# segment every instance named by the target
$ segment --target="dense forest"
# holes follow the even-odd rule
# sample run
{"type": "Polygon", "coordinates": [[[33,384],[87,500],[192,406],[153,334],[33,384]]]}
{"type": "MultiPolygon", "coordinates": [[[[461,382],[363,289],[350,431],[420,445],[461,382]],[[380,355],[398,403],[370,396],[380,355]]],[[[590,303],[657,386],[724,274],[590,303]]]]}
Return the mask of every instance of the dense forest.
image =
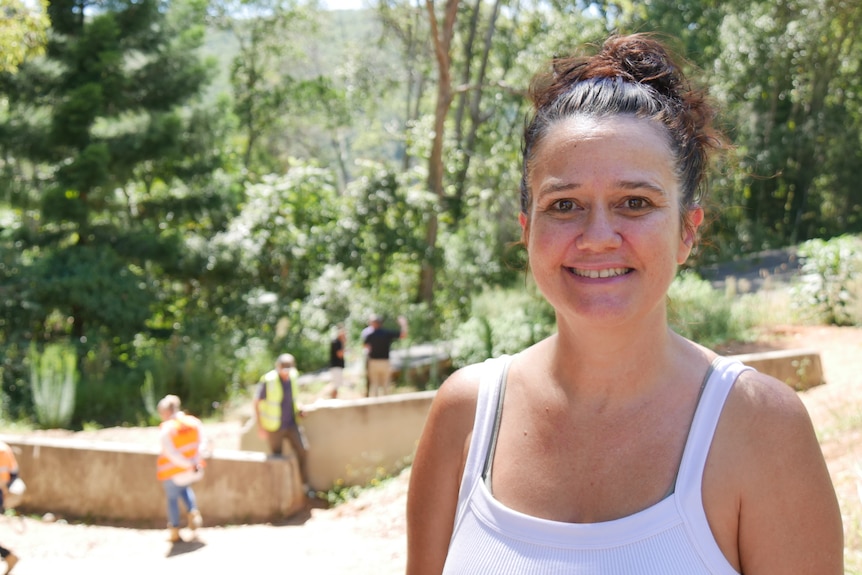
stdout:
{"type": "MultiPolygon", "coordinates": [[[[519,157],[528,81],[549,59],[618,32],[660,32],[690,64],[689,76],[716,100],[728,146],[704,195],[711,221],[691,268],[753,252],[862,231],[862,4],[854,0],[643,0],[612,2],[488,0],[377,0],[361,10],[332,11],[294,0],[53,0],[39,6],[20,0],[0,0],[0,365],[4,418],[27,418],[50,397],[67,404],[72,423],[110,423],[145,419],[154,394],[170,389],[203,414],[253,382],[279,351],[290,350],[305,371],[325,366],[333,325],[345,322],[354,341],[370,312],[407,315],[416,341],[450,340],[480,293],[524,284],[523,255],[516,246],[519,157]],[[75,394],[54,393],[65,381],[78,386],[75,394]],[[40,383],[53,377],[62,382],[53,388],[40,383]]],[[[513,313],[548,313],[537,302],[535,311],[513,306],[513,313]]]]}

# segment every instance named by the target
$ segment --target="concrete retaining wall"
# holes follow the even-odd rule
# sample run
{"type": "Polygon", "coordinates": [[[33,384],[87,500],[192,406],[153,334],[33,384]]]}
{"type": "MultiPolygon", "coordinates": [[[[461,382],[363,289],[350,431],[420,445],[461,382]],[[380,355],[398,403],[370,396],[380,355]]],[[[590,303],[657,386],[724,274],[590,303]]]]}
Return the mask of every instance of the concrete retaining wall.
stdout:
{"type": "MultiPolygon", "coordinates": [[[[376,477],[394,474],[409,464],[435,393],[429,391],[351,400],[326,400],[315,403],[304,410],[303,425],[309,443],[308,464],[309,484],[316,490],[328,490],[334,485],[366,485],[376,477]]],[[[240,445],[241,450],[266,452],[268,446],[258,437],[254,421],[249,419],[244,427],[240,445]]],[[[289,443],[285,442],[284,453],[291,453],[289,443]]]]}
{"type": "MultiPolygon", "coordinates": [[[[27,486],[23,504],[19,506],[19,511],[39,513],[51,512],[58,516],[100,521],[126,521],[144,525],[163,526],[166,522],[165,495],[155,476],[157,450],[144,446],[84,440],[32,438],[8,435],[0,438],[15,448],[22,476],[27,486]]],[[[208,463],[204,479],[194,485],[194,490],[203,513],[205,525],[273,521],[292,515],[304,508],[304,501],[295,458],[271,459],[260,453],[225,450],[216,450],[208,463]]]]}
{"type": "Polygon", "coordinates": [[[820,355],[818,351],[807,349],[794,349],[738,355],[732,356],[762,373],[768,374],[784,382],[798,391],[802,391],[825,383],[820,355]]]}

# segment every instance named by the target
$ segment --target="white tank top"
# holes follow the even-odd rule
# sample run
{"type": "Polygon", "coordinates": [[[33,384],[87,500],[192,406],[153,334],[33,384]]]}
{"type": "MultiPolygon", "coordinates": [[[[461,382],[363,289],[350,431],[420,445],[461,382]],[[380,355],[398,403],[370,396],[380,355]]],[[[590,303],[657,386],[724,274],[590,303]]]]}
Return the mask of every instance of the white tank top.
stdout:
{"type": "Polygon", "coordinates": [[[499,503],[489,491],[482,476],[495,435],[494,430],[503,377],[511,356],[487,360],[480,384],[474,428],[460,490],[453,532],[443,573],[447,575],[528,575],[624,575],[739,575],[722,554],[710,530],[702,503],[702,476],[708,451],[728,393],[739,374],[748,367],[728,358],[717,358],[704,385],[685,447],[673,493],[655,505],[627,517],[605,522],[585,524],[565,523],[538,518],[515,511],[499,503]]]}

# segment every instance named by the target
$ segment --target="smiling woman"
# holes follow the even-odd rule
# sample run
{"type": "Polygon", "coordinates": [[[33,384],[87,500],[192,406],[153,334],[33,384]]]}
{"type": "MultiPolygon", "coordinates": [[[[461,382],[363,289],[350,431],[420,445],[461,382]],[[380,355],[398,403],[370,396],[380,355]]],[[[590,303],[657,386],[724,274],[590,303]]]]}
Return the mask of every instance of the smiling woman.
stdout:
{"type": "Polygon", "coordinates": [[[832,484],[805,408],[789,386],[676,334],[668,325],[666,295],[679,265],[688,259],[704,216],[699,197],[709,156],[721,143],[711,124],[713,112],[702,92],[692,89],[666,47],[648,35],[610,37],[594,55],[555,59],[550,70],[535,77],[530,93],[534,108],[525,129],[519,220],[533,278],[557,316],[557,333],[521,352],[464,368],[451,376],[438,391],[415,455],[408,498],[408,574],[570,573],[683,575],[792,573],[843,574],[843,540],[841,518],[832,484]]]}
{"type": "Polygon", "coordinates": [[[685,221],[690,223],[682,234],[678,207],[683,201],[665,135],[653,124],[633,117],[621,116],[605,119],[575,117],[561,121],[538,145],[530,165],[532,188],[536,190],[529,212],[519,216],[534,278],[543,294],[557,311],[558,318],[565,313],[573,322],[601,320],[606,328],[612,323],[627,325],[631,314],[664,316],[665,295],[679,265],[687,259],[692,246],[697,225],[702,221],[702,209],[693,205],[685,221]]]}

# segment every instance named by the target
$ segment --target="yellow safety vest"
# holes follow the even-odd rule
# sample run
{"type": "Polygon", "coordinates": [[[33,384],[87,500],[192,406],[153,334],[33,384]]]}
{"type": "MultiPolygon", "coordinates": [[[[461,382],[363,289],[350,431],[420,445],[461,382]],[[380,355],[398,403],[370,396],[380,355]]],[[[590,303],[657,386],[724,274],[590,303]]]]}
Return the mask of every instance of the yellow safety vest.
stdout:
{"type": "MultiPolygon", "coordinates": [[[[160,428],[170,428],[171,439],[176,449],[187,459],[194,459],[198,453],[200,446],[200,420],[193,416],[183,413],[161,423],[160,428]]],[[[162,481],[189,469],[176,466],[163,452],[157,459],[157,480],[162,481]]],[[[198,463],[201,467],[205,466],[205,462],[202,458],[198,463]]]]}
{"type": "MultiPolygon", "coordinates": [[[[265,388],[265,397],[258,405],[260,423],[264,430],[269,431],[276,431],[281,427],[282,419],[282,413],[281,406],[284,395],[282,383],[278,373],[275,369],[266,373],[262,378],[265,388]]],[[[290,382],[293,398],[293,404],[294,416],[297,417],[298,411],[296,404],[297,393],[296,384],[298,373],[295,369],[291,369],[290,376],[290,382]]]]}

